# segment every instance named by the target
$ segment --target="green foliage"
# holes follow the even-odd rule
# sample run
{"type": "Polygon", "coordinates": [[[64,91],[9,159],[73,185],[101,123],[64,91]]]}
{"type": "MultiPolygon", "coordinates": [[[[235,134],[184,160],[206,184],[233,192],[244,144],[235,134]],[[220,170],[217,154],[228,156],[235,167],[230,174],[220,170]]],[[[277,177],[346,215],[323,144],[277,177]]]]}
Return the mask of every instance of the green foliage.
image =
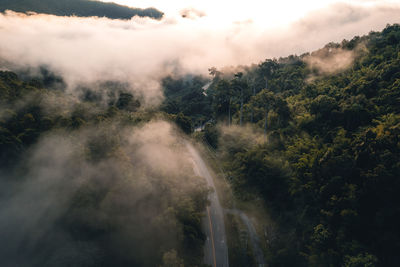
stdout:
{"type": "Polygon", "coordinates": [[[169,76],[164,78],[162,82],[164,93],[166,98],[163,103],[161,109],[170,114],[176,114],[181,113],[185,116],[190,117],[195,126],[200,126],[210,119],[210,103],[203,89],[207,82],[207,80],[199,76],[187,76],[178,78],[174,78],[169,76]]]}
{"type": "Polygon", "coordinates": [[[346,257],[345,264],[344,266],[347,267],[373,267],[377,265],[378,261],[376,257],[370,254],[359,254],[356,256],[350,257],[346,257]]]}
{"type": "MultiPolygon", "coordinates": [[[[265,201],[271,214],[280,227],[279,238],[269,244],[270,253],[268,261],[271,266],[399,266],[400,258],[396,252],[400,249],[399,210],[400,145],[400,109],[399,85],[400,25],[386,27],[381,33],[371,32],[368,36],[356,37],[352,40],[326,46],[355,52],[355,60],[352,66],[338,73],[323,75],[309,68],[302,59],[309,55],[287,57],[276,60],[267,60],[243,73],[242,80],[246,80],[249,88],[257,88],[254,95],[244,101],[244,118],[256,129],[265,129],[266,143],[244,141],[244,131],[233,134],[222,133],[219,141],[219,152],[235,192],[241,198],[250,199],[260,195],[265,201]]],[[[232,95],[230,104],[233,118],[238,118],[240,110],[233,86],[238,77],[215,75],[212,87],[214,91],[213,100],[215,118],[222,119],[220,115],[227,114],[228,97],[232,95]]]]}
{"type": "Polygon", "coordinates": [[[136,111],[140,106],[141,105],[139,101],[136,99],[134,99],[133,95],[128,93],[121,93],[116,104],[116,107],[120,109],[124,109],[132,112],[136,111]]]}
{"type": "MultiPolygon", "coordinates": [[[[48,174],[55,185],[43,193],[40,199],[56,195],[44,206],[57,209],[57,221],[52,223],[48,216],[39,216],[46,226],[46,238],[34,239],[35,246],[18,249],[19,258],[33,262],[35,266],[112,266],[158,266],[162,263],[166,266],[198,266],[203,260],[203,245],[205,237],[202,231],[201,220],[207,202],[208,190],[204,183],[192,174],[192,167],[180,159],[179,168],[175,174],[156,170],[158,166],[146,166],[138,151],[143,151],[141,137],[136,140],[132,136],[138,127],[159,115],[139,109],[141,103],[123,87],[111,82],[104,84],[105,90],[92,90],[98,94],[94,97],[84,97],[81,102],[60,91],[44,87],[42,82],[28,80],[22,81],[16,74],[9,72],[0,72],[0,182],[10,187],[0,192],[2,199],[11,192],[18,192],[11,186],[27,183],[26,191],[34,190],[36,171],[42,164],[49,168],[41,176],[48,174]],[[57,196],[59,184],[65,182],[69,197],[57,196]],[[44,140],[50,140],[54,135],[59,137],[50,149],[42,149],[44,140]],[[67,148],[60,143],[69,139],[68,147],[73,147],[75,154],[68,161],[67,148]],[[34,165],[30,163],[35,156],[45,158],[34,165]],[[55,159],[48,158],[53,151],[60,153],[55,159]],[[38,247],[44,251],[39,254],[31,252],[38,247]],[[62,166],[50,166],[53,160],[62,166]],[[105,104],[105,98],[111,101],[105,104]]],[[[190,118],[180,113],[176,116],[176,123],[189,134],[193,129],[190,118]]],[[[40,188],[47,186],[48,182],[39,177],[40,188]]],[[[34,234],[29,232],[24,239],[29,240],[34,234]]],[[[35,203],[42,203],[35,198],[35,203]]]]}
{"type": "Polygon", "coordinates": [[[217,127],[213,124],[211,123],[207,123],[204,128],[204,138],[207,144],[214,148],[217,148],[218,146],[218,139],[219,135],[217,127]]]}
{"type": "Polygon", "coordinates": [[[227,213],[225,219],[225,220],[230,223],[226,223],[227,239],[229,250],[229,265],[233,267],[239,267],[246,266],[250,267],[257,266],[255,262],[252,254],[250,242],[249,237],[246,226],[243,223],[238,215],[234,215],[227,213]]]}
{"type": "Polygon", "coordinates": [[[219,80],[221,81],[218,81],[213,92],[213,111],[217,119],[226,118],[231,119],[227,117],[230,116],[231,107],[232,103],[232,98],[234,93],[231,85],[228,81],[224,80],[219,80]]]}
{"type": "MultiPolygon", "coordinates": [[[[389,25],[380,33],[375,32],[337,44],[331,43],[325,48],[338,48],[355,53],[353,65],[339,72],[328,74],[308,67],[306,60],[308,54],[264,61],[235,74],[223,74],[214,68],[209,70],[213,77],[209,85],[207,79],[191,76],[177,78],[167,77],[162,81],[166,98],[162,107],[185,133],[192,133],[193,125],[204,126],[203,138],[216,149],[236,195],[243,199],[262,198],[278,226],[278,237],[268,243],[268,265],[273,266],[400,266],[400,232],[400,179],[400,25],[389,25]],[[228,121],[238,125],[242,118],[255,133],[251,133],[244,127],[216,127],[214,122],[228,121]]],[[[139,103],[133,96],[121,90],[114,90],[107,107],[97,104],[102,99],[92,94],[81,104],[53,113],[47,111],[46,97],[65,95],[42,88],[44,83],[36,81],[23,82],[13,73],[0,71],[0,168],[4,170],[18,164],[26,151],[51,129],[62,129],[70,134],[79,129],[97,126],[117,121],[131,125],[150,120],[151,115],[139,111],[139,103]]],[[[175,246],[166,244],[156,219],[148,224],[159,234],[160,240],[140,249],[145,251],[162,243],[164,247],[155,252],[157,258],[152,263],[171,265],[193,264],[202,257],[199,253],[204,237],[200,229],[201,212],[206,204],[206,191],[199,190],[191,195],[166,193],[161,197],[147,196],[159,206],[160,221],[170,222],[170,218],[177,218],[177,226],[169,226],[179,243],[175,246]]],[[[125,227],[123,215],[117,221],[107,220],[96,223],[103,217],[95,211],[104,195],[124,192],[131,196],[139,193],[126,184],[131,176],[117,172],[117,176],[98,186],[88,183],[79,190],[66,217],[70,219],[65,227],[85,234],[84,241],[103,240],[111,230],[125,227]],[[90,209],[92,217],[80,216],[90,209]]],[[[112,159],[124,160],[124,143],[115,131],[110,130],[93,135],[91,140],[83,144],[86,158],[90,164],[100,164],[112,159]]],[[[136,228],[145,229],[144,224],[131,215],[130,219],[137,223],[136,228]]],[[[115,207],[129,212],[129,207],[111,206],[110,215],[115,207]]],[[[109,260],[118,254],[110,248],[109,260]]],[[[121,264],[128,259],[120,257],[121,264]]],[[[174,180],[166,179],[174,185],[174,180]]]]}
{"type": "Polygon", "coordinates": [[[175,120],[176,124],[180,127],[180,129],[187,134],[188,134],[192,133],[193,129],[193,127],[192,122],[190,118],[184,115],[182,114],[184,113],[178,113],[180,114],[176,115],[175,120]]]}
{"type": "Polygon", "coordinates": [[[164,252],[163,259],[163,265],[160,266],[162,267],[184,267],[183,260],[181,260],[178,256],[176,251],[174,250],[172,250],[165,253],[164,252]]]}

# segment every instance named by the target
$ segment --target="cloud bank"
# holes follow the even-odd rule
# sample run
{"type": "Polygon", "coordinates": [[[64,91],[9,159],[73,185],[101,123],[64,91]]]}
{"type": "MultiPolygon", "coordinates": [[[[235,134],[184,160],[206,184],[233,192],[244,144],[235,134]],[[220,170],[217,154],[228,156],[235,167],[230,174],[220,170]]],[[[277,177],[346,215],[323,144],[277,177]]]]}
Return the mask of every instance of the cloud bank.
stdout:
{"type": "Polygon", "coordinates": [[[13,70],[29,66],[33,68],[45,66],[63,77],[72,93],[76,85],[102,82],[110,80],[128,82],[132,91],[144,97],[146,104],[158,104],[162,98],[159,79],[168,74],[192,73],[205,74],[210,66],[220,67],[231,65],[257,63],[266,58],[284,56],[312,51],[331,41],[338,41],[367,33],[371,30],[380,30],[388,23],[398,23],[399,5],[379,4],[360,6],[341,3],[333,5],[328,8],[309,13],[300,20],[281,28],[265,29],[248,21],[235,23],[227,27],[212,27],[205,18],[184,19],[179,17],[173,18],[166,18],[160,21],[136,17],[128,21],[113,20],[98,18],[61,17],[35,14],[27,15],[10,12],[0,15],[0,60],[2,67],[13,70]]]}

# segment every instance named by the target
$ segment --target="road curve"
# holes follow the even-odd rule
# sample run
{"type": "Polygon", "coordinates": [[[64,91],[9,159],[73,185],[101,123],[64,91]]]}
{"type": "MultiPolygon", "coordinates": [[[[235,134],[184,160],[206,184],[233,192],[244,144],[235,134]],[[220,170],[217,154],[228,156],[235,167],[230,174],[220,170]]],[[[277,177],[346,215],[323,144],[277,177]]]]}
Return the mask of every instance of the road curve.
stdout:
{"type": "Polygon", "coordinates": [[[235,209],[229,209],[231,210],[226,210],[226,212],[237,215],[241,218],[242,221],[245,225],[247,229],[249,234],[250,240],[253,250],[254,255],[257,265],[257,266],[262,267],[266,266],[266,263],[264,257],[263,252],[261,248],[260,241],[257,234],[256,230],[253,225],[251,221],[245,213],[239,210],[235,209]]]}
{"type": "Polygon", "coordinates": [[[209,198],[210,204],[206,211],[206,217],[203,222],[207,238],[204,249],[205,259],[204,258],[205,263],[214,267],[229,267],[228,256],[228,249],[226,239],[223,210],[220,204],[216,189],[211,175],[206,165],[197,151],[193,146],[193,145],[186,141],[185,144],[188,151],[193,161],[193,167],[196,174],[197,175],[206,179],[208,185],[214,189],[214,192],[210,193],[209,198]]]}

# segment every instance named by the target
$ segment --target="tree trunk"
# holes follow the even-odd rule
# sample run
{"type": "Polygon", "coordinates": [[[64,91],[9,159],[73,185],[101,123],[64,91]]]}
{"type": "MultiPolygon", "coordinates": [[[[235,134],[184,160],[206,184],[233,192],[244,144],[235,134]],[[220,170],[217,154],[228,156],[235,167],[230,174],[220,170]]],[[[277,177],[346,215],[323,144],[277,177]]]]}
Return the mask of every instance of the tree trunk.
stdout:
{"type": "MultiPolygon", "coordinates": [[[[252,105],[251,116],[251,123],[253,123],[254,117],[254,105],[252,105]]],[[[255,95],[255,87],[253,84],[253,98],[255,95]]]]}
{"type": "Polygon", "coordinates": [[[240,126],[242,126],[243,118],[243,88],[241,88],[241,100],[240,115],[240,126]]]}
{"type": "Polygon", "coordinates": [[[231,102],[229,97],[228,110],[228,124],[229,128],[231,125],[231,104],[230,106],[231,102]]]}
{"type": "Polygon", "coordinates": [[[265,114],[265,118],[264,133],[264,142],[266,139],[267,129],[267,125],[268,111],[268,107],[266,107],[265,114]]]}

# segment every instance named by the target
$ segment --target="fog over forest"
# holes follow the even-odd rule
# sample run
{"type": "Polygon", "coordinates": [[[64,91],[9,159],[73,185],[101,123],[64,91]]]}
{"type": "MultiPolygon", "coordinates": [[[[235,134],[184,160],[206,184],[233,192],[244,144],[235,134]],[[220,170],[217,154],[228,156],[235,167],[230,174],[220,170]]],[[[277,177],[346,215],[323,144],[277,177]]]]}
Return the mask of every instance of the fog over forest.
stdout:
{"type": "Polygon", "coordinates": [[[148,18],[135,17],[128,21],[103,18],[60,17],[48,15],[26,15],[9,12],[0,15],[2,41],[0,45],[0,57],[3,63],[3,69],[17,70],[21,68],[29,68],[31,72],[43,65],[64,78],[71,90],[78,84],[94,83],[112,80],[130,83],[132,90],[143,96],[150,103],[159,103],[162,93],[159,87],[159,80],[169,74],[178,75],[189,73],[208,75],[208,68],[240,65],[257,63],[266,58],[281,57],[309,52],[319,48],[330,42],[339,42],[357,35],[367,34],[370,30],[380,30],[388,23],[394,23],[398,17],[400,7],[396,7],[380,4],[364,7],[351,4],[338,3],[323,9],[311,12],[299,20],[288,25],[277,28],[263,28],[250,22],[239,22],[223,27],[211,27],[200,18],[190,19],[179,17],[166,17],[159,21],[148,18]]]}
{"type": "Polygon", "coordinates": [[[400,223],[397,196],[399,168],[395,158],[399,155],[400,30],[399,25],[400,5],[394,1],[333,1],[313,7],[311,1],[307,2],[307,11],[283,23],[241,16],[237,19],[230,17],[229,3],[219,4],[216,10],[207,0],[204,4],[171,2],[170,8],[156,2],[134,5],[134,1],[114,1],[118,4],[90,3],[84,0],[69,3],[71,10],[50,1],[32,12],[29,8],[38,4],[34,1],[0,2],[0,53],[0,238],[0,266],[198,266],[221,265],[214,249],[214,263],[207,261],[205,245],[211,239],[204,222],[207,217],[212,229],[213,196],[218,195],[222,205],[227,237],[221,243],[229,249],[229,266],[258,266],[260,259],[255,251],[260,251],[269,266],[384,266],[395,266],[400,260],[396,253],[400,238],[396,223],[400,223]],[[199,173],[196,161],[186,148],[193,145],[204,160],[217,186],[211,187],[199,173]],[[253,228],[247,228],[244,214],[248,214],[253,228]],[[85,6],[80,15],[73,11],[85,6]]]}

